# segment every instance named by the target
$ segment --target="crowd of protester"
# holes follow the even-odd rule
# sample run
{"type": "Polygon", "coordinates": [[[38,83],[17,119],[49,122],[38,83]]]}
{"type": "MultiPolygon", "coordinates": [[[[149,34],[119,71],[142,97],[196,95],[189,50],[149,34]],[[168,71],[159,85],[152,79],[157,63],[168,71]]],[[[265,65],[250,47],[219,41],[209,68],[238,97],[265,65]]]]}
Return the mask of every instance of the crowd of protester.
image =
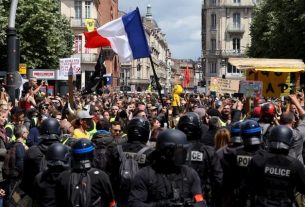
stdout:
{"type": "MultiPolygon", "coordinates": [[[[83,95],[75,90],[72,102],[69,94],[59,94],[53,95],[45,94],[39,89],[46,84],[43,80],[38,84],[37,79],[31,78],[28,83],[24,85],[21,98],[12,103],[5,91],[1,91],[0,110],[0,170],[4,171],[3,165],[12,145],[16,146],[15,150],[16,158],[15,164],[17,173],[14,178],[8,178],[0,172],[1,189],[0,194],[6,200],[11,199],[17,185],[23,187],[23,191],[29,194],[31,198],[36,198],[33,183],[29,183],[38,172],[26,172],[28,167],[29,149],[41,145],[44,139],[41,130],[43,121],[53,118],[60,124],[59,142],[71,147],[78,140],[83,138],[91,140],[96,149],[100,146],[112,147],[111,153],[116,150],[116,146],[123,145],[123,152],[127,150],[132,138],[128,131],[131,122],[137,117],[143,118],[149,122],[149,135],[143,144],[153,149],[158,145],[158,140],[164,130],[177,128],[185,133],[189,141],[196,136],[200,143],[216,153],[218,162],[223,165],[220,158],[232,145],[236,144],[232,129],[236,123],[251,119],[260,124],[262,143],[266,143],[272,127],[279,125],[285,125],[293,130],[293,142],[288,154],[303,163],[304,157],[303,144],[305,139],[304,102],[304,93],[300,92],[288,96],[282,99],[266,97],[255,100],[252,107],[248,105],[246,98],[236,98],[227,94],[214,95],[190,93],[181,94],[178,106],[178,112],[173,110],[172,103],[172,94],[164,95],[161,100],[156,93],[148,92],[136,92],[132,93],[112,92],[101,94],[93,94],[83,95]],[[184,131],[183,126],[178,126],[183,123],[182,116],[192,117],[194,112],[201,122],[200,133],[188,135],[188,131],[184,131]]],[[[119,164],[114,161],[101,169],[108,174],[113,189],[115,200],[122,200],[121,206],[127,205],[128,197],[124,198],[120,191],[116,173],[110,170],[118,168],[119,164]]],[[[214,201],[213,206],[225,206],[214,201]]],[[[97,167],[100,159],[93,159],[97,167]]],[[[224,175],[223,182],[225,182],[225,167],[222,166],[224,175]]],[[[208,164],[205,168],[213,168],[208,164]]],[[[220,195],[216,192],[214,196],[220,195]]],[[[222,180],[218,185],[222,185],[222,180]]],[[[211,156],[215,156],[212,152],[211,156]]]]}

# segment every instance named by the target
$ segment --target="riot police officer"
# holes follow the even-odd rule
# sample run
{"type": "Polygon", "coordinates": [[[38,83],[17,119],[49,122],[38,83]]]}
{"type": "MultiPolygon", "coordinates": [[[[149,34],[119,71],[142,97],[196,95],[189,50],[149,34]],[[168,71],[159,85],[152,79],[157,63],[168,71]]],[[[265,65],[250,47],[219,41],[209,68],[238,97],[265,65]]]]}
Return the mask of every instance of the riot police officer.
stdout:
{"type": "Polygon", "coordinates": [[[216,203],[219,192],[222,184],[222,180],[223,174],[221,166],[220,161],[213,147],[205,145],[200,142],[202,129],[201,131],[202,125],[201,120],[198,114],[193,112],[187,112],[185,115],[181,116],[177,125],[177,129],[178,129],[185,133],[190,144],[190,146],[188,149],[188,155],[186,164],[194,169],[198,174],[202,182],[201,186],[205,193],[206,198],[208,206],[220,206],[216,203]]]}
{"type": "Polygon", "coordinates": [[[40,144],[31,146],[27,152],[24,161],[24,172],[22,181],[21,186],[22,190],[26,192],[30,197],[33,197],[33,186],[34,180],[36,175],[46,167],[46,163],[44,158],[46,153],[49,146],[54,143],[59,142],[60,129],[60,125],[57,119],[53,118],[47,118],[41,123],[40,128],[40,133],[41,135],[40,140],[40,144]]]}
{"type": "MultiPolygon", "coordinates": [[[[228,188],[232,189],[233,194],[230,199],[226,201],[226,206],[242,207],[246,206],[247,199],[247,195],[245,189],[245,184],[247,169],[249,162],[257,151],[261,149],[261,128],[257,122],[249,119],[242,122],[240,128],[240,133],[243,143],[243,147],[236,149],[235,156],[233,152],[233,159],[231,159],[229,164],[230,168],[227,172],[232,172],[232,177],[230,178],[232,182],[226,184],[230,185],[232,186],[224,186],[224,189],[228,188]]],[[[224,175],[225,178],[228,175],[224,175]]]]}
{"type": "Polygon", "coordinates": [[[138,116],[136,116],[128,123],[127,128],[127,134],[128,142],[121,145],[118,145],[116,149],[113,153],[116,158],[118,164],[113,167],[113,172],[110,172],[111,176],[110,175],[113,186],[115,186],[114,190],[118,204],[118,206],[127,206],[129,191],[129,187],[125,187],[121,185],[120,179],[119,170],[120,164],[124,156],[129,159],[135,159],[137,153],[141,152],[140,158],[137,160],[139,168],[141,168],[148,165],[150,161],[149,160],[149,155],[153,150],[149,147],[145,145],[149,139],[150,127],[149,121],[145,118],[138,116]]]}
{"type": "Polygon", "coordinates": [[[288,127],[283,125],[272,127],[268,141],[268,151],[259,151],[249,163],[249,171],[247,182],[247,186],[252,196],[252,201],[251,206],[258,207],[293,207],[295,189],[302,194],[305,194],[305,169],[301,162],[295,158],[288,156],[289,150],[292,144],[293,131],[288,127]]]}
{"type": "Polygon", "coordinates": [[[136,174],[132,184],[131,191],[129,197],[129,206],[134,207],[152,206],[159,207],[182,206],[205,206],[205,201],[202,193],[199,176],[195,170],[185,165],[184,164],[186,160],[188,143],[185,134],[179,130],[173,129],[166,129],[158,135],[156,146],[156,151],[154,151],[154,161],[150,166],[144,167],[136,174]]]}
{"type": "Polygon", "coordinates": [[[234,177],[234,168],[232,168],[231,163],[235,163],[236,161],[236,150],[242,148],[243,144],[242,143],[242,139],[240,134],[241,130],[240,128],[241,124],[241,120],[232,124],[230,129],[231,141],[228,145],[218,150],[217,153],[221,163],[223,171],[223,181],[222,194],[221,192],[222,199],[218,198],[222,202],[222,206],[226,205],[231,202],[230,201],[234,195],[233,193],[234,191],[233,185],[234,187],[234,185],[232,177],[234,177]]]}
{"type": "Polygon", "coordinates": [[[81,138],[72,145],[72,149],[71,170],[67,170],[61,173],[57,180],[56,191],[57,207],[64,207],[89,206],[91,207],[104,206],[114,207],[115,205],[114,197],[111,185],[110,180],[107,174],[100,170],[92,167],[91,163],[93,159],[94,147],[91,141],[85,138],[81,138]]]}
{"type": "Polygon", "coordinates": [[[58,177],[61,172],[70,168],[70,151],[69,147],[60,143],[53,143],[48,149],[45,156],[47,167],[47,169],[39,173],[35,178],[33,193],[36,201],[42,207],[56,207],[56,195],[55,191],[56,183],[58,177]]]}

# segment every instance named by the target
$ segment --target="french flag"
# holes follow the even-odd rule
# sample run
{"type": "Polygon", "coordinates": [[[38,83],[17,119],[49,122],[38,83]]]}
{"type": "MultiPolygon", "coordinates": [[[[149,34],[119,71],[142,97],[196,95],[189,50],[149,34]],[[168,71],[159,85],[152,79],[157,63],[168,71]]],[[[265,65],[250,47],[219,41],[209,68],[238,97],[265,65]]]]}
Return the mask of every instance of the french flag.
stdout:
{"type": "Polygon", "coordinates": [[[145,34],[138,7],[137,9],[117,19],[107,23],[102,26],[91,32],[84,32],[86,40],[85,48],[96,48],[100,47],[111,46],[114,52],[119,56],[120,62],[129,62],[134,59],[142,58],[150,56],[150,51],[145,34]]]}

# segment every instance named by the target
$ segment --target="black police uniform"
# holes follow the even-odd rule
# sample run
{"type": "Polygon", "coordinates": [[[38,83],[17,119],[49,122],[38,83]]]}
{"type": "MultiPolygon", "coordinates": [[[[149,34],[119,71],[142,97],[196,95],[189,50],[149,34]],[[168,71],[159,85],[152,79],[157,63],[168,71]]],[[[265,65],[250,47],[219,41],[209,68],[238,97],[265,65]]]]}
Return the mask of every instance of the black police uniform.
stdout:
{"type": "Polygon", "coordinates": [[[33,197],[33,184],[36,176],[46,165],[44,158],[45,155],[49,146],[54,143],[59,142],[60,126],[59,122],[53,118],[48,118],[43,121],[40,127],[41,133],[41,142],[39,145],[35,145],[29,148],[26,154],[24,161],[24,171],[22,180],[20,185],[21,189],[31,197],[33,197]]]}
{"type": "Polygon", "coordinates": [[[132,158],[141,150],[145,147],[147,147],[147,151],[146,149],[137,160],[139,168],[149,165],[150,161],[150,155],[153,149],[149,148],[145,145],[148,141],[150,130],[150,125],[148,120],[142,117],[134,117],[127,126],[127,135],[128,139],[127,143],[125,143],[113,149],[112,154],[114,158],[116,164],[113,165],[113,169],[107,174],[111,174],[111,177],[110,177],[116,198],[118,206],[126,206],[128,202],[129,189],[120,189],[120,180],[119,169],[121,162],[119,151],[118,147],[122,146],[121,147],[123,153],[125,154],[126,158],[132,158]]]}
{"type": "MultiPolygon", "coordinates": [[[[183,166],[175,172],[170,173],[170,174],[162,172],[159,166],[149,166],[142,168],[139,172],[135,177],[129,197],[129,207],[163,206],[163,202],[165,206],[170,206],[175,204],[175,201],[180,202],[180,199],[191,200],[194,196],[202,194],[200,183],[200,179],[196,171],[191,168],[187,166],[183,166]]],[[[183,204],[180,206],[184,206],[183,204]]]]}
{"type": "MultiPolygon", "coordinates": [[[[88,172],[88,174],[90,177],[91,182],[91,186],[90,195],[91,203],[96,203],[96,205],[90,205],[92,206],[105,207],[109,207],[109,204],[114,207],[114,196],[111,185],[110,180],[107,174],[100,170],[95,168],[91,168],[88,172]]],[[[70,188],[70,181],[71,173],[74,171],[64,171],[58,178],[58,180],[56,190],[56,194],[57,206],[60,207],[73,207],[70,202],[69,198],[68,193],[71,189],[70,188]]],[[[82,172],[78,172],[76,173],[80,173],[82,172]]]]}
{"type": "Polygon", "coordinates": [[[87,139],[83,138],[75,142],[72,147],[72,158],[71,162],[72,168],[71,170],[63,171],[58,178],[56,185],[56,202],[58,207],[72,207],[79,206],[102,207],[114,207],[115,205],[114,197],[111,184],[108,175],[104,172],[98,169],[92,167],[91,163],[93,159],[94,147],[91,141],[87,139]]]}
{"type": "Polygon", "coordinates": [[[246,120],[241,123],[241,135],[244,145],[243,147],[233,150],[227,151],[228,153],[226,156],[227,167],[224,172],[224,176],[226,180],[224,184],[224,189],[228,189],[224,198],[225,205],[229,206],[240,207],[245,207],[248,199],[246,189],[246,184],[247,167],[250,161],[257,151],[261,149],[261,129],[259,125],[256,121],[252,120],[246,120]]]}
{"type": "Polygon", "coordinates": [[[275,127],[271,130],[268,142],[268,152],[264,151],[258,152],[249,163],[249,172],[247,178],[247,187],[251,197],[251,205],[255,207],[294,207],[294,196],[295,190],[305,195],[305,169],[301,162],[295,158],[288,156],[289,149],[292,145],[293,130],[286,126],[280,125],[275,127]]]}
{"type": "Polygon", "coordinates": [[[205,206],[205,201],[202,194],[200,179],[196,171],[194,169],[182,164],[185,162],[187,153],[186,149],[188,145],[185,134],[179,130],[167,129],[159,134],[157,139],[156,150],[153,154],[154,161],[152,165],[142,168],[136,175],[133,181],[129,198],[129,207],[144,207],[152,206],[156,207],[179,206],[205,206]]]}
{"type": "Polygon", "coordinates": [[[253,158],[249,164],[249,171],[248,182],[247,182],[249,189],[252,189],[252,193],[254,196],[254,207],[291,207],[294,200],[294,196],[295,188],[299,193],[305,194],[305,171],[304,167],[300,161],[292,157],[284,155],[272,153],[264,151],[259,151],[253,158]]]}
{"type": "Polygon", "coordinates": [[[182,116],[177,124],[177,128],[186,134],[190,145],[188,149],[188,153],[186,163],[189,167],[193,168],[198,174],[202,182],[201,186],[205,193],[206,200],[209,206],[221,206],[217,202],[219,195],[220,190],[222,185],[223,173],[220,161],[213,147],[205,145],[200,142],[202,124],[199,117],[195,112],[189,112],[182,116]]]}
{"type": "Polygon", "coordinates": [[[34,200],[38,203],[40,207],[56,207],[56,194],[55,189],[57,180],[61,172],[62,172],[70,167],[70,163],[69,162],[70,158],[69,149],[68,147],[64,145],[59,143],[55,143],[50,146],[47,151],[46,156],[46,160],[48,169],[41,172],[35,177],[34,187],[33,190],[34,200]]]}

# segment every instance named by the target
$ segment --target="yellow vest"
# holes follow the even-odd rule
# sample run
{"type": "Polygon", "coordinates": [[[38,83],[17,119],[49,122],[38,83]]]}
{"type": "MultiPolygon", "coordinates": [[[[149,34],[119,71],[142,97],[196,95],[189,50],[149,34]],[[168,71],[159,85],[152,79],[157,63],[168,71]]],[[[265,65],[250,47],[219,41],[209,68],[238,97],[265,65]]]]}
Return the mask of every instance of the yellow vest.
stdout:
{"type": "Polygon", "coordinates": [[[12,135],[13,136],[9,137],[10,141],[16,141],[16,138],[14,134],[14,125],[11,123],[7,123],[4,128],[7,129],[7,128],[11,129],[12,133],[12,135]]]}
{"type": "Polygon", "coordinates": [[[75,129],[73,132],[73,138],[78,139],[82,138],[86,138],[90,139],[90,135],[89,132],[85,131],[85,133],[84,133],[79,129],[75,129]]]}
{"type": "Polygon", "coordinates": [[[90,140],[93,136],[95,132],[96,133],[97,132],[96,125],[95,121],[91,120],[93,121],[93,129],[87,132],[90,134],[90,140]]]}

